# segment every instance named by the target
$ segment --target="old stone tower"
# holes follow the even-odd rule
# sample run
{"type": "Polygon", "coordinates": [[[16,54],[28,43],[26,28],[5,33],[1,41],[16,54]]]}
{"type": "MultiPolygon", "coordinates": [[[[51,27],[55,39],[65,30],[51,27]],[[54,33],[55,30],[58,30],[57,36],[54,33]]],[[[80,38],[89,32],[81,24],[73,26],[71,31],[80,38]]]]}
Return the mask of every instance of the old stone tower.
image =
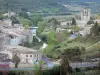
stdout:
{"type": "Polygon", "coordinates": [[[82,22],[87,23],[90,19],[90,9],[86,8],[83,8],[81,11],[81,21],[84,21],[82,22]]]}

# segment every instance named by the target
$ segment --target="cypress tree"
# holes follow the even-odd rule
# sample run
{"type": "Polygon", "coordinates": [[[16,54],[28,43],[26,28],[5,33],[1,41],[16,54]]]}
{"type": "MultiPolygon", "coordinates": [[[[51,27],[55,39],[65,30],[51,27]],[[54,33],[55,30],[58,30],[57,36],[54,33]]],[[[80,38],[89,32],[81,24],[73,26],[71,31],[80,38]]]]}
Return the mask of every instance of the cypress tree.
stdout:
{"type": "Polygon", "coordinates": [[[99,27],[97,22],[96,21],[94,25],[91,29],[91,35],[94,36],[99,36],[99,27]]]}
{"type": "Polygon", "coordinates": [[[77,24],[75,18],[73,16],[72,21],[72,25],[76,25],[77,24]]]}

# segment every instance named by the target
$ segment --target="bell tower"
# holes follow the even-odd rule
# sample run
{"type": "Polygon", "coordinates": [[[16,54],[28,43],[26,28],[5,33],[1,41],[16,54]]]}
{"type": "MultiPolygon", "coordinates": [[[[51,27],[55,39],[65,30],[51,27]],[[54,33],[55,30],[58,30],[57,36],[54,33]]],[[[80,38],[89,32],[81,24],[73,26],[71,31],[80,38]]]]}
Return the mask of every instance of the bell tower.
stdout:
{"type": "Polygon", "coordinates": [[[81,11],[81,21],[84,21],[82,22],[87,23],[90,19],[90,9],[88,8],[83,8],[81,11]]]}

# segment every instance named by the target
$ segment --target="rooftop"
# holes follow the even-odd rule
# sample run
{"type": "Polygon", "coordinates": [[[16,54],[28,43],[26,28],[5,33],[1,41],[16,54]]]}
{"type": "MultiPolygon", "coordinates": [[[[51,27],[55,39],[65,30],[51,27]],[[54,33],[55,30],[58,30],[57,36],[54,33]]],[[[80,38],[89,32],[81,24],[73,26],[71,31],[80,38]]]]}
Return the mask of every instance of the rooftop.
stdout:
{"type": "Polygon", "coordinates": [[[37,53],[37,50],[34,50],[26,47],[20,46],[9,46],[5,47],[8,48],[6,49],[12,52],[16,52],[25,53],[37,53]]]}

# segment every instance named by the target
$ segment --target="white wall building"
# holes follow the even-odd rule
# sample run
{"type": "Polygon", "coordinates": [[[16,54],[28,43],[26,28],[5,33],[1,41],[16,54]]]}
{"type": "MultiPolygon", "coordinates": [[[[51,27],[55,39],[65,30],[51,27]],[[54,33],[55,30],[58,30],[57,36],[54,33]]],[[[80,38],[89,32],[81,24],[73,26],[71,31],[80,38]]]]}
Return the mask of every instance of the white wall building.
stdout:
{"type": "Polygon", "coordinates": [[[0,26],[6,27],[7,28],[12,26],[12,21],[9,19],[3,19],[5,20],[0,20],[0,26]]]}
{"type": "Polygon", "coordinates": [[[28,48],[20,46],[7,46],[5,50],[0,53],[8,54],[8,58],[11,59],[12,59],[12,57],[16,54],[20,57],[21,61],[20,63],[33,64],[34,62],[42,57],[42,53],[39,52],[35,50],[28,48]]]}
{"type": "Polygon", "coordinates": [[[90,34],[91,25],[90,27],[86,27],[79,31],[79,35],[80,34],[83,36],[90,34]]]}

